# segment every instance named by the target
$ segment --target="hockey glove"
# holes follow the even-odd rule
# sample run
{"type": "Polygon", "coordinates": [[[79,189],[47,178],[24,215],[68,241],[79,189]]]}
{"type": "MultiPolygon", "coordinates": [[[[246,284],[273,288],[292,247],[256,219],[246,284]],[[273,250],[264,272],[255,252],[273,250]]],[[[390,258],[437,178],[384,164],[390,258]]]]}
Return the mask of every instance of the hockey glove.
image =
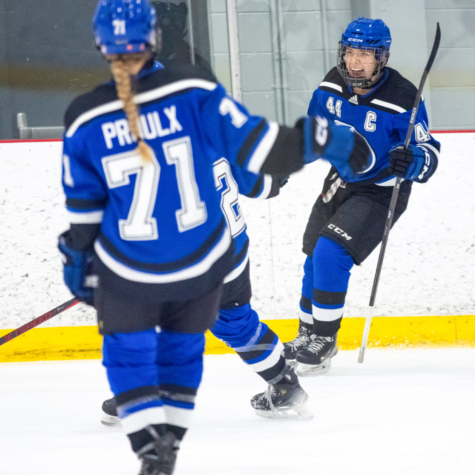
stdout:
{"type": "Polygon", "coordinates": [[[346,126],[328,122],[326,118],[319,117],[313,118],[311,117],[306,119],[305,128],[305,151],[304,162],[307,164],[312,162],[321,157],[329,161],[338,171],[340,176],[346,180],[353,178],[356,174],[361,172],[369,165],[371,154],[370,149],[365,139],[359,134],[354,132],[354,129],[346,126]]]}
{"type": "Polygon", "coordinates": [[[68,244],[69,230],[59,236],[58,247],[62,256],[63,264],[63,272],[64,282],[74,296],[89,305],[93,306],[93,290],[91,286],[86,284],[86,278],[90,281],[94,280],[91,274],[93,255],[92,250],[80,251],[71,249],[68,244]]]}
{"type": "Polygon", "coordinates": [[[406,150],[403,145],[399,145],[394,149],[390,151],[390,170],[395,176],[409,180],[415,180],[421,173],[425,163],[425,152],[420,148],[416,146],[410,145],[408,149],[406,150]]]}

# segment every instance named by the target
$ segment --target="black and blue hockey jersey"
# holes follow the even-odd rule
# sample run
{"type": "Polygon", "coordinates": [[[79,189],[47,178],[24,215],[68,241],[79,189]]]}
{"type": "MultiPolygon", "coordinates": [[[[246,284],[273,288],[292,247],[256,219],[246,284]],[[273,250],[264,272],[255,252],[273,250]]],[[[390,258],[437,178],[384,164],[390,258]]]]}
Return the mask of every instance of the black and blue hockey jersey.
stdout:
{"type": "MultiPolygon", "coordinates": [[[[233,227],[228,224],[221,209],[222,192],[216,188],[218,179],[213,164],[225,157],[231,166],[244,169],[257,175],[285,176],[303,167],[304,143],[301,129],[284,127],[248,113],[246,109],[228,96],[223,87],[195,68],[182,66],[163,70],[146,71],[137,77],[135,101],[140,108],[141,133],[154,152],[153,162],[145,163],[136,150],[135,138],[131,136],[127,120],[113,83],[104,84],[94,91],[75,100],[66,112],[63,163],[63,183],[71,229],[71,246],[80,249],[94,248],[98,258],[96,268],[102,288],[135,299],[150,301],[191,299],[216,287],[233,269],[235,261],[232,237],[233,227]]],[[[256,181],[250,194],[266,189],[268,182],[264,176],[256,181]]]]}
{"type": "MultiPolygon", "coordinates": [[[[341,124],[352,127],[365,138],[371,149],[372,159],[367,169],[352,178],[339,171],[341,179],[350,182],[373,183],[384,186],[394,185],[395,177],[389,172],[389,152],[399,144],[404,143],[417,92],[416,87],[392,68],[385,68],[383,76],[372,91],[365,95],[358,95],[353,92],[351,86],[347,86],[336,67],[329,72],[313,95],[308,110],[308,116],[324,116],[341,124]]],[[[429,131],[427,113],[423,99],[419,107],[411,140],[412,144],[424,150],[426,158],[424,169],[415,181],[426,182],[433,174],[437,167],[440,149],[440,143],[433,138],[429,131]]]]}

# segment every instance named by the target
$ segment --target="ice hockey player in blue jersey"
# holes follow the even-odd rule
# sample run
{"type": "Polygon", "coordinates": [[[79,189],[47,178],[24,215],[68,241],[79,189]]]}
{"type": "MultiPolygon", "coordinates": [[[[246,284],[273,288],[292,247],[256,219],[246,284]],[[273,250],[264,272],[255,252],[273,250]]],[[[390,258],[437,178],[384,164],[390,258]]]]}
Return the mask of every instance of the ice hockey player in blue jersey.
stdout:
{"type": "Polygon", "coordinates": [[[404,150],[403,145],[417,91],[416,87],[393,69],[386,66],[389,58],[391,39],[390,30],[382,20],[360,18],[350,24],[343,34],[339,47],[337,66],[330,71],[313,95],[308,112],[309,116],[322,115],[349,127],[366,140],[372,151],[371,164],[355,177],[350,177],[337,166],[331,169],[325,181],[322,192],[312,210],[303,239],[303,251],[306,255],[300,305],[300,321],[298,337],[285,345],[285,358],[297,364],[297,372],[301,375],[319,375],[329,370],[332,358],[337,352],[337,333],[340,327],[351,270],[354,264],[360,265],[381,242],[393,187],[397,175],[403,179],[394,217],[395,223],[407,207],[413,181],[425,184],[437,168],[440,145],[430,134],[425,104],[421,102],[416,119],[414,131],[408,150],[404,150]]]}
{"type": "MultiPolygon", "coordinates": [[[[218,319],[210,330],[219,339],[235,350],[245,363],[268,384],[268,390],[251,398],[251,405],[259,416],[267,418],[290,418],[307,419],[313,417],[307,406],[308,395],[301,386],[293,367],[287,364],[283,355],[283,345],[278,336],[264,323],[260,321],[257,313],[250,305],[252,291],[250,276],[249,247],[250,242],[246,232],[247,227],[238,202],[239,194],[252,198],[261,200],[278,196],[283,181],[269,175],[259,176],[237,167],[232,167],[226,159],[222,158],[214,163],[214,172],[217,189],[222,192],[221,206],[235,245],[235,261],[233,271],[225,278],[218,319]]],[[[119,422],[115,399],[114,397],[103,402],[102,424],[113,425],[119,422]]]]}
{"type": "Polygon", "coordinates": [[[173,474],[179,444],[187,430],[202,375],[205,331],[215,323],[223,292],[223,282],[235,269],[235,246],[221,207],[222,193],[217,190],[213,164],[224,156],[232,165],[256,174],[284,177],[323,156],[349,173],[360,171],[368,163],[369,151],[364,141],[349,130],[321,117],[301,119],[294,128],[285,127],[250,114],[227,95],[223,87],[192,67],[165,68],[152,60],[155,46],[155,11],[147,0],[100,0],[93,21],[97,46],[110,65],[114,80],[74,100],[66,112],[63,157],[63,182],[70,227],[59,239],[65,282],[75,296],[96,308],[100,334],[104,335],[103,361],[123,428],[142,463],[141,475],[173,474]]]}
{"type": "MultiPolygon", "coordinates": [[[[239,207],[238,198],[239,194],[260,200],[274,197],[279,194],[282,181],[269,175],[256,175],[236,166],[232,167],[224,157],[214,163],[214,170],[217,189],[222,192],[221,206],[235,244],[235,269],[226,277],[218,319],[211,331],[216,337],[226,342],[231,348],[235,348],[237,353],[250,368],[262,377],[269,386],[267,391],[252,398],[251,404],[259,416],[270,418],[291,417],[306,418],[310,417],[310,411],[306,408],[307,394],[301,387],[293,368],[285,365],[285,360],[282,355],[283,345],[276,334],[264,323],[260,322],[257,313],[251,308],[250,301],[252,295],[249,264],[249,241],[246,231],[246,224],[239,207]]],[[[186,32],[186,4],[178,6],[168,2],[151,2],[157,12],[157,29],[161,29],[162,45],[167,50],[167,58],[163,61],[163,54],[156,57],[166,68],[178,64],[191,64],[191,56],[181,54],[182,46],[177,47],[176,37],[182,39],[186,32]],[[163,32],[164,27],[168,32],[168,38],[163,32]]],[[[119,422],[114,397],[103,402],[102,424],[113,425],[119,422]]],[[[214,80],[209,64],[199,61],[198,65],[210,72],[210,80],[214,80]]]]}

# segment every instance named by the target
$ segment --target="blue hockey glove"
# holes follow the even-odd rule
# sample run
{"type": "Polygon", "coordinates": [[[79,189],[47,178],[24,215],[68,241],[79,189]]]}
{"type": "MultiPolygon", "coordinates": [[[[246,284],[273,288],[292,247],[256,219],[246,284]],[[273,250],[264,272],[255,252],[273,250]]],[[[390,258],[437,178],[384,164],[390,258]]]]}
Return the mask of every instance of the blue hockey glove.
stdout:
{"type": "Polygon", "coordinates": [[[62,256],[63,264],[63,272],[64,282],[74,296],[89,305],[93,306],[93,289],[90,285],[86,285],[86,278],[91,281],[91,271],[93,256],[92,250],[80,251],[71,249],[68,245],[69,230],[60,236],[58,242],[58,247],[62,256]]]}
{"type": "Polygon", "coordinates": [[[421,173],[425,163],[425,152],[420,148],[416,146],[410,145],[407,151],[401,143],[394,149],[390,151],[390,170],[395,176],[409,180],[415,180],[421,173]]]}
{"type": "Polygon", "coordinates": [[[353,128],[329,122],[326,118],[318,117],[310,117],[306,119],[305,128],[305,151],[304,162],[307,164],[312,162],[321,157],[327,160],[336,168],[343,179],[348,179],[354,177],[357,173],[361,172],[369,165],[371,154],[370,149],[365,139],[359,134],[354,132],[353,128]]]}

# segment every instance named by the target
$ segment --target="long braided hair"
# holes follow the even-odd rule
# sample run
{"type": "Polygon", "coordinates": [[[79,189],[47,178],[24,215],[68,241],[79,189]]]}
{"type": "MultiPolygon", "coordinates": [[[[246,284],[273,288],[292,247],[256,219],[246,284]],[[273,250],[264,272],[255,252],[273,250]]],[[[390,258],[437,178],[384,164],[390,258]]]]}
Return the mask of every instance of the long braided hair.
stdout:
{"type": "Polygon", "coordinates": [[[152,150],[146,143],[141,136],[139,121],[139,111],[133,99],[133,95],[131,77],[127,55],[119,55],[112,59],[110,63],[111,70],[115,81],[119,99],[123,102],[126,115],[131,133],[138,143],[138,150],[142,158],[146,162],[152,162],[152,150]]]}

